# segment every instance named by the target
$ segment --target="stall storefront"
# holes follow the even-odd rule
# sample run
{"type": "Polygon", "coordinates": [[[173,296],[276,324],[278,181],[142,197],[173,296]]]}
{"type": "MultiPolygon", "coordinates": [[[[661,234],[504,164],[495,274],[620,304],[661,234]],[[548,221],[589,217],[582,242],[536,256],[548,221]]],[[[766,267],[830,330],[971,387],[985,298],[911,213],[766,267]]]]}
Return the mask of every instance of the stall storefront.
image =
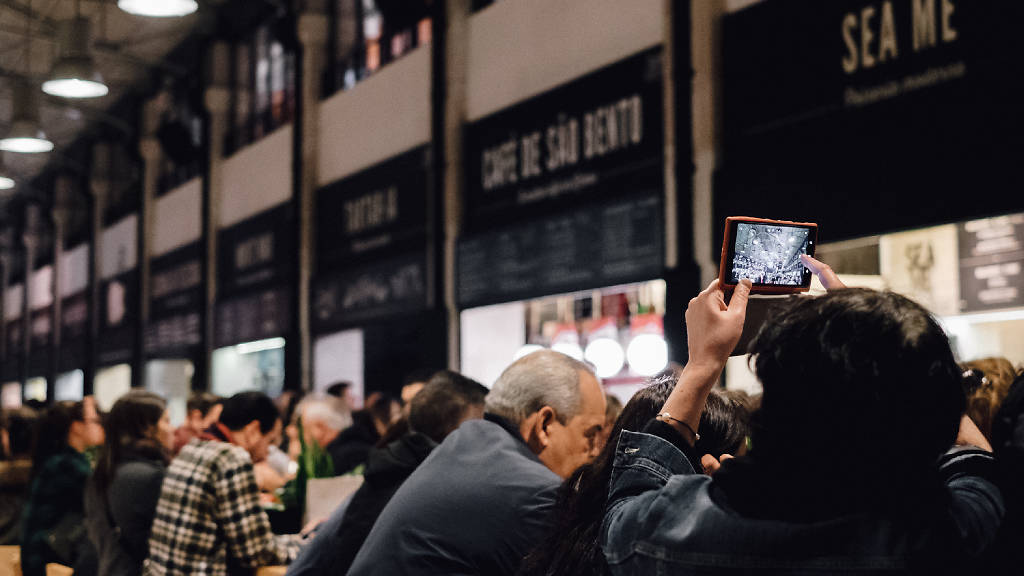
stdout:
{"type": "MultiPolygon", "coordinates": [[[[1020,189],[1024,180],[1009,146],[1024,125],[1018,97],[1024,68],[1015,56],[1024,46],[1012,23],[1024,14],[1024,5],[999,6],[952,0],[918,3],[780,1],[768,0],[728,16],[724,21],[724,165],[716,191],[716,222],[735,214],[819,222],[820,256],[851,284],[892,289],[916,300],[940,318],[961,361],[999,354],[1020,365],[1024,352],[1016,345],[1024,334],[1020,290],[1022,195],[1006,191],[1020,189]],[[795,32],[779,35],[780,26],[795,32]]],[[[729,369],[729,386],[753,386],[740,358],[729,369]]]]}
{"type": "Polygon", "coordinates": [[[660,48],[647,50],[469,124],[466,134],[465,232],[458,242],[457,295],[461,314],[462,370],[489,385],[526,345],[548,347],[594,361],[612,392],[628,397],[637,381],[668,366],[662,316],[665,311],[665,257],[662,54],[660,48]]]}
{"type": "Polygon", "coordinates": [[[436,309],[434,221],[439,205],[430,180],[431,147],[422,145],[318,190],[316,200],[316,275],[311,302],[311,321],[314,337],[314,388],[321,391],[334,382],[344,380],[353,383],[352,394],[358,405],[367,392],[382,391],[397,395],[405,376],[420,368],[438,368],[445,364],[446,347],[444,313],[436,309]]]}
{"type": "Polygon", "coordinates": [[[89,276],[91,250],[89,244],[81,244],[64,252],[63,261],[57,271],[63,276],[60,283],[61,295],[61,339],[58,351],[57,374],[54,390],[54,398],[58,401],[83,399],[85,384],[85,372],[88,367],[88,347],[90,319],[89,276]]]}
{"type": "Polygon", "coordinates": [[[115,401],[132,387],[133,379],[139,376],[132,373],[137,357],[139,342],[139,296],[140,292],[138,263],[138,214],[130,214],[103,231],[100,277],[99,338],[95,343],[97,369],[93,384],[93,392],[99,409],[108,411],[115,401]]]}
{"type": "Polygon", "coordinates": [[[32,275],[31,292],[29,297],[30,317],[30,348],[28,356],[26,390],[43,392],[31,392],[36,396],[42,396],[43,401],[51,395],[48,386],[54,376],[53,371],[54,367],[53,360],[54,348],[53,303],[54,299],[52,294],[54,266],[47,264],[37,269],[32,275]]]}
{"type": "Polygon", "coordinates": [[[218,232],[218,273],[214,352],[212,357],[211,392],[221,396],[229,396],[244,390],[260,390],[273,397],[280,395],[285,385],[286,346],[293,329],[292,310],[295,221],[293,206],[287,202],[218,232]]]}
{"type": "Polygon", "coordinates": [[[4,320],[5,356],[0,376],[3,382],[4,398],[6,402],[13,403],[15,395],[17,389],[18,406],[24,398],[23,385],[24,375],[22,369],[24,361],[24,324],[22,320],[24,311],[24,284],[18,281],[10,284],[5,291],[4,320]]]}

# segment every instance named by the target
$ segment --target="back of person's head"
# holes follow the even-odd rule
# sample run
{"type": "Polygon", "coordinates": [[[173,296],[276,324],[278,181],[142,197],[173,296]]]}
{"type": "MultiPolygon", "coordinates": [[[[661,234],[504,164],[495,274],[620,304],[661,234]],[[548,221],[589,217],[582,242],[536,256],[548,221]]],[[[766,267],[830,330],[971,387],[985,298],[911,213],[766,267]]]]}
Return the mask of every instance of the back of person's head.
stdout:
{"type": "Polygon", "coordinates": [[[82,401],[62,401],[49,406],[38,421],[36,427],[36,440],[32,456],[33,467],[32,472],[33,476],[39,473],[46,461],[56,454],[68,448],[68,437],[73,422],[84,422],[84,405],[82,401]]]}
{"type": "Polygon", "coordinates": [[[465,420],[471,417],[482,417],[484,400],[489,390],[481,384],[456,372],[444,370],[435,374],[411,400],[408,418],[409,429],[425,435],[439,443],[465,420]]]}
{"type": "Polygon", "coordinates": [[[592,370],[585,364],[561,353],[548,350],[541,350],[527,355],[510,365],[497,379],[486,398],[486,411],[502,417],[518,426],[530,415],[547,406],[553,408],[558,421],[564,424],[579,411],[581,402],[580,387],[580,373],[593,374],[592,370]]]}
{"type": "Polygon", "coordinates": [[[701,417],[698,430],[700,437],[695,446],[699,454],[710,454],[717,458],[724,454],[739,455],[745,444],[750,431],[750,420],[749,399],[746,393],[716,389],[711,390],[707,398],[701,417]]]}
{"type": "Polygon", "coordinates": [[[1019,372],[1008,359],[1000,357],[990,357],[963,363],[964,370],[968,372],[966,381],[974,384],[967,393],[967,415],[973,420],[985,437],[991,441],[993,421],[1009,391],[1011,385],[1019,372]]]}
{"type": "Polygon", "coordinates": [[[610,574],[599,543],[599,529],[603,518],[618,439],[622,430],[639,431],[658,414],[676,385],[677,376],[669,371],[649,380],[645,386],[636,392],[623,408],[613,426],[607,442],[601,452],[592,463],[581,467],[562,484],[559,493],[554,524],[551,535],[522,562],[519,576],[546,576],[550,574],[610,574]]]}
{"type": "Polygon", "coordinates": [[[207,416],[212,408],[222,403],[222,399],[218,396],[208,392],[193,392],[186,402],[187,412],[199,411],[202,416],[207,416]]]}
{"type": "Polygon", "coordinates": [[[166,411],[166,401],[158,395],[144,390],[131,390],[115,402],[105,419],[106,436],[104,445],[100,451],[94,476],[94,482],[100,494],[105,495],[117,467],[124,459],[128,451],[136,450],[151,457],[166,457],[167,447],[159,436],[159,424],[166,411]]]}
{"type": "Polygon", "coordinates": [[[763,387],[762,405],[753,422],[752,453],[763,462],[804,478],[815,475],[862,486],[866,494],[875,488],[892,493],[891,484],[898,481],[917,482],[930,468],[938,456],[953,444],[966,402],[961,388],[962,372],[955,361],[944,331],[924,308],[899,294],[850,287],[815,297],[793,297],[784,302],[771,321],[764,325],[749,347],[753,364],[763,387]],[[870,463],[885,463],[886,473],[881,474],[870,463]]]}
{"type": "Polygon", "coordinates": [[[341,381],[329,385],[325,390],[325,394],[339,398],[343,398],[351,387],[351,383],[346,381],[341,381]]]}
{"type": "Polygon", "coordinates": [[[29,457],[32,451],[36,424],[39,418],[38,412],[28,407],[20,407],[5,411],[3,418],[3,427],[7,435],[7,449],[9,453],[4,456],[12,459],[29,457]]]}
{"type": "Polygon", "coordinates": [[[236,394],[222,401],[223,409],[220,416],[220,422],[230,430],[235,431],[240,430],[253,421],[258,421],[259,429],[262,434],[267,434],[271,432],[279,420],[279,413],[274,403],[266,394],[256,391],[249,391],[236,394]]]}

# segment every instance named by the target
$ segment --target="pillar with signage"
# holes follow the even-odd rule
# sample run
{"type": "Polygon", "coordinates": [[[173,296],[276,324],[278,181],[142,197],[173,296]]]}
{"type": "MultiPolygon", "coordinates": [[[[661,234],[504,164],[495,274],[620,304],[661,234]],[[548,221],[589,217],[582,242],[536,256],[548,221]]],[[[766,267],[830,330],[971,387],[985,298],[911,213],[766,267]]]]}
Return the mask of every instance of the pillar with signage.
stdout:
{"type": "MultiPolygon", "coordinates": [[[[4,294],[4,332],[3,336],[6,340],[5,349],[6,353],[0,375],[2,381],[3,399],[6,407],[14,407],[20,405],[23,399],[21,366],[24,361],[23,348],[23,314],[24,284],[17,273],[13,273],[16,269],[12,267],[11,282],[4,294]]],[[[15,257],[16,252],[12,252],[8,261],[13,265],[17,264],[19,259],[15,257]]],[[[23,278],[23,273],[19,276],[23,278]]]]}
{"type": "Polygon", "coordinates": [[[357,403],[366,392],[382,390],[397,395],[404,376],[421,368],[442,368],[446,356],[444,314],[435,308],[434,268],[436,260],[432,229],[437,211],[437,198],[430,183],[431,146],[419,146],[318,190],[316,197],[316,273],[311,301],[311,324],[314,335],[314,387],[320,391],[339,379],[352,382],[357,403]]]}
{"type": "Polygon", "coordinates": [[[103,409],[108,409],[116,399],[131,388],[133,380],[133,369],[139,343],[138,322],[140,292],[138,262],[138,213],[131,213],[102,231],[100,268],[99,275],[100,300],[99,305],[99,338],[95,344],[97,368],[93,389],[98,405],[103,409]]]}
{"type": "Polygon", "coordinates": [[[625,397],[636,383],[666,367],[668,358],[661,318],[665,307],[665,256],[662,49],[654,47],[469,124],[466,133],[465,217],[457,257],[457,298],[461,311],[462,370],[488,384],[516,357],[539,347],[549,347],[580,358],[601,359],[599,374],[610,385],[622,384],[625,397]]]}
{"type": "Polygon", "coordinates": [[[53,366],[54,343],[53,309],[54,299],[52,290],[54,269],[53,264],[47,264],[34,271],[30,282],[31,290],[29,295],[30,333],[31,342],[28,356],[26,389],[36,395],[41,395],[44,399],[49,398],[49,384],[54,381],[53,366]]]}
{"type": "Polygon", "coordinates": [[[245,390],[260,390],[273,397],[279,396],[285,385],[285,354],[286,338],[293,329],[291,306],[294,250],[294,206],[290,203],[285,203],[218,232],[217,299],[211,381],[211,391],[224,397],[245,390]]]}

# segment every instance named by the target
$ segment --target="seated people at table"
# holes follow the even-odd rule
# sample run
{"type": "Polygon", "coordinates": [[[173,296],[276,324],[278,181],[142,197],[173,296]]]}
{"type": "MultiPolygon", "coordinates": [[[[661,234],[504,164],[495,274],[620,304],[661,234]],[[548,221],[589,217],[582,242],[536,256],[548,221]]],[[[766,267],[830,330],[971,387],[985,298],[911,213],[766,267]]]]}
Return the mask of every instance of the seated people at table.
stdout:
{"type": "Polygon", "coordinates": [[[482,418],[487,390],[484,386],[460,374],[446,370],[436,373],[410,401],[408,418],[409,430],[396,440],[370,452],[362,486],[345,505],[339,507],[320,529],[317,536],[289,568],[288,574],[292,576],[309,576],[332,573],[345,574],[384,507],[404,481],[422,463],[435,447],[466,420],[482,418]]]}
{"type": "Polygon", "coordinates": [[[705,400],[742,332],[750,283],[744,279],[727,305],[716,281],[690,302],[686,315],[690,359],[659,417],[645,425],[642,432],[623,431],[618,444],[601,538],[602,548],[613,575],[689,572],[705,574],[744,573],[969,573],[992,542],[1003,513],[1003,497],[988,477],[994,465],[985,440],[964,414],[962,376],[943,330],[924,308],[899,295],[845,288],[817,261],[805,260],[831,291],[823,296],[789,298],[750,345],[754,369],[764,388],[761,408],[754,419],[750,454],[703,466],[715,472],[712,477],[699,474],[701,456],[693,448],[695,432],[705,400]]]}
{"type": "Polygon", "coordinates": [[[554,351],[539,351],[518,360],[503,372],[486,398],[485,419],[467,421],[445,439],[396,492],[379,517],[348,572],[353,576],[376,574],[472,574],[491,575],[514,574],[524,556],[545,536],[553,519],[552,512],[558,487],[575,469],[593,459],[605,416],[604,392],[589,366],[554,351]]]}
{"type": "Polygon", "coordinates": [[[187,411],[185,422],[174,431],[174,447],[173,451],[175,455],[193,438],[199,436],[217,421],[222,409],[221,398],[211,393],[205,392],[194,392],[189,398],[186,405],[187,411]]]}
{"type": "Polygon", "coordinates": [[[83,525],[83,503],[84,487],[92,471],[90,463],[83,452],[104,442],[104,431],[93,398],[75,402],[59,402],[49,407],[38,423],[36,445],[34,449],[30,495],[23,512],[23,522],[21,552],[21,568],[24,576],[44,576],[46,563],[55,563],[73,567],[77,574],[96,574],[96,552],[85,533],[83,525]]]}
{"type": "Polygon", "coordinates": [[[38,414],[32,408],[22,407],[4,411],[0,417],[0,440],[4,457],[0,462],[0,546],[16,546],[21,542],[21,516],[24,504],[28,497],[28,490],[31,477],[33,436],[38,414]]]}
{"type": "Polygon", "coordinates": [[[259,493],[253,471],[253,462],[265,458],[270,445],[278,441],[281,431],[279,414],[272,400],[260,392],[243,392],[224,400],[220,420],[201,436],[190,441],[170,464],[163,482],[149,541],[150,556],[145,563],[144,574],[155,576],[203,574],[225,574],[229,567],[251,570],[263,565],[283,565],[294,559],[301,546],[300,537],[293,535],[278,536],[272,533],[267,515],[260,505],[259,493]]]}
{"type": "Polygon", "coordinates": [[[142,390],[132,390],[117,400],[106,418],[106,440],[99,453],[95,472],[86,488],[85,499],[86,529],[99,555],[99,573],[105,576],[136,576],[141,573],[143,562],[148,555],[148,540],[164,475],[174,443],[174,433],[164,399],[154,393],[142,390]]]}

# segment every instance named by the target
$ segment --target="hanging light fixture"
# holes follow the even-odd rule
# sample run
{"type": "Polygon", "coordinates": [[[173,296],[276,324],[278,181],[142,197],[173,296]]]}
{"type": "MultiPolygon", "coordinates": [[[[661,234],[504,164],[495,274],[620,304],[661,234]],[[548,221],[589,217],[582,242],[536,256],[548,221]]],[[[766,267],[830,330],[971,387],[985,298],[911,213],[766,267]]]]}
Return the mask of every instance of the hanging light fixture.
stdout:
{"type": "Polygon", "coordinates": [[[50,95],[67,98],[94,98],[104,96],[110,91],[95,67],[90,50],[91,42],[91,24],[89,20],[80,16],[58,23],[57,33],[59,56],[53,67],[48,80],[42,84],[43,91],[50,95]]]}
{"type": "MultiPolygon", "coordinates": [[[[39,102],[37,94],[32,88],[27,80],[15,80],[12,85],[12,122],[10,130],[6,136],[0,140],[0,150],[21,153],[40,153],[52,151],[54,145],[46,136],[41,127],[39,111],[39,102]]],[[[23,58],[27,68],[26,78],[31,77],[31,20],[27,20],[23,58]]],[[[29,0],[28,8],[31,12],[31,0],[29,0]]]]}
{"type": "Polygon", "coordinates": [[[11,128],[5,137],[0,140],[0,150],[21,153],[40,153],[52,151],[54,145],[46,136],[40,125],[39,116],[39,103],[35,92],[26,81],[16,81],[13,85],[13,111],[11,128]]]}
{"type": "Polygon", "coordinates": [[[195,12],[198,8],[198,3],[194,0],[118,0],[118,7],[129,14],[152,17],[181,17],[195,12]]]}

